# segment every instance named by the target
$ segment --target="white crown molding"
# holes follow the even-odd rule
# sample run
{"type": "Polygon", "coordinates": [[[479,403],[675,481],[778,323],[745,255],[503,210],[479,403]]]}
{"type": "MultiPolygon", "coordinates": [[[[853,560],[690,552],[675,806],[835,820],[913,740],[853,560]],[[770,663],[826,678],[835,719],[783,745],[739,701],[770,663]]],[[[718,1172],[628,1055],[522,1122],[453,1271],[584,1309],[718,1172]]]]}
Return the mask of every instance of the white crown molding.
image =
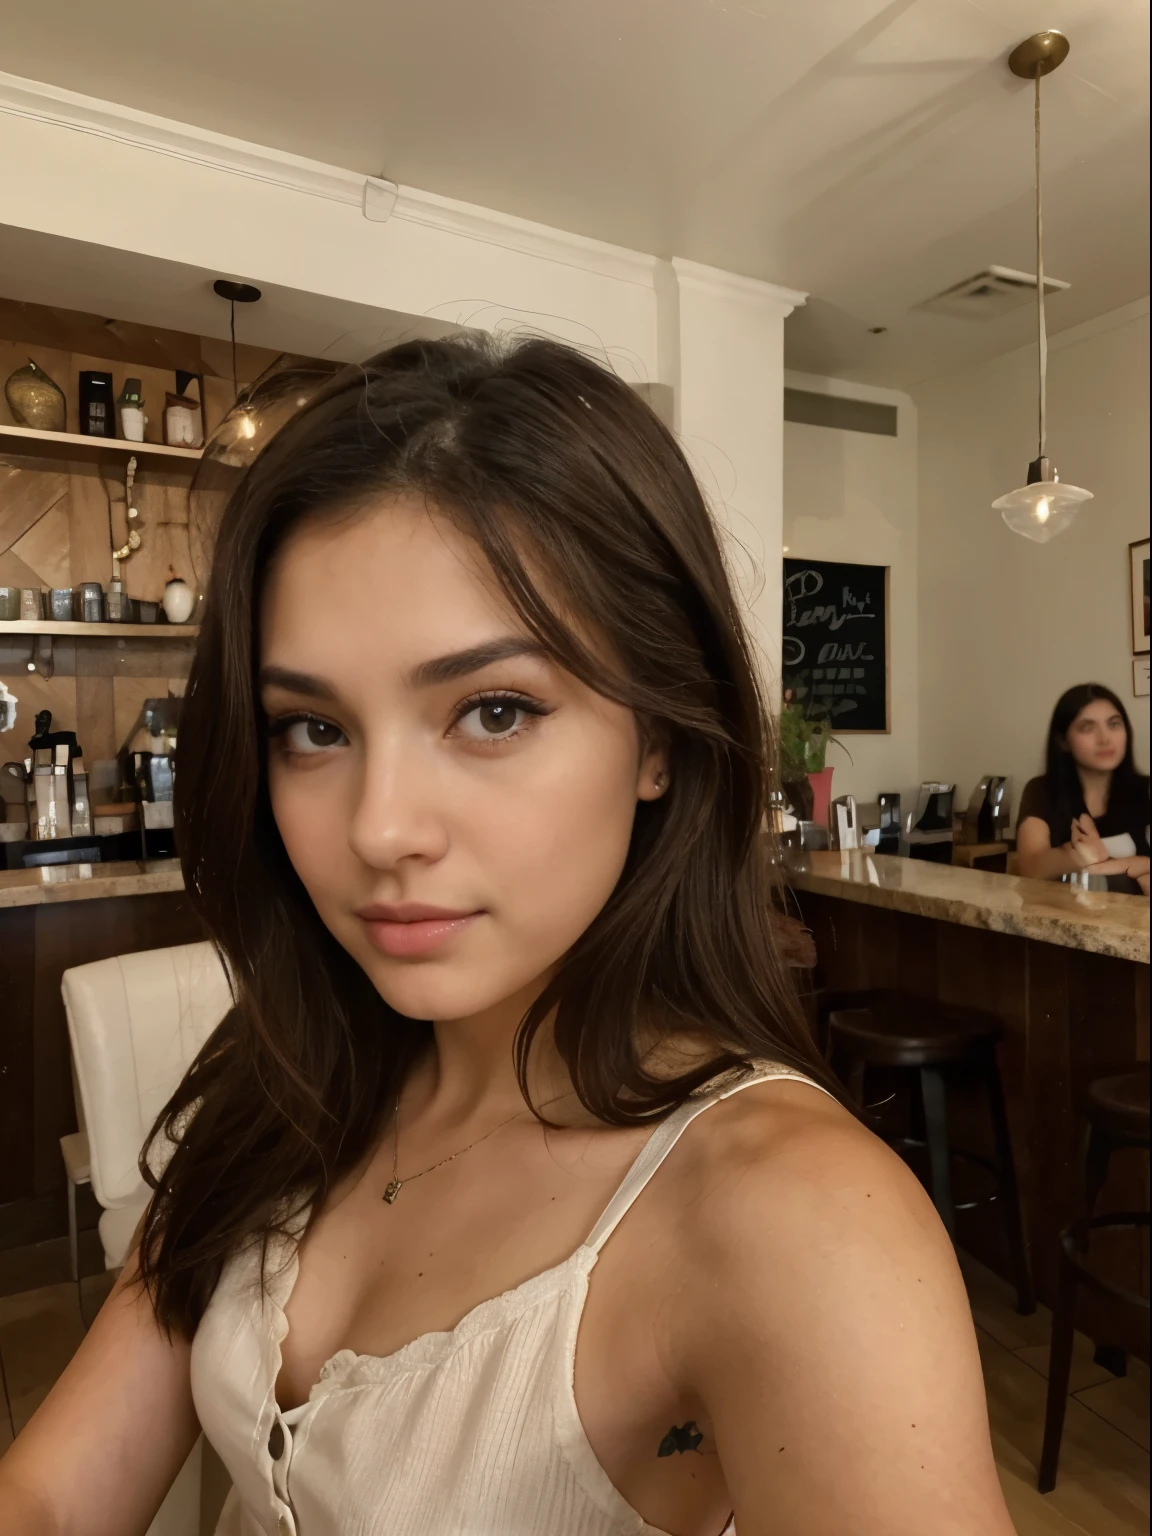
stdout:
{"type": "Polygon", "coordinates": [[[785,316],[806,303],[807,293],[733,273],[675,256],[671,263],[682,286],[758,305],[768,305],[783,312],[785,316]]]}
{"type": "Polygon", "coordinates": [[[531,256],[568,265],[652,289],[657,260],[654,256],[551,227],[481,206],[439,196],[425,190],[401,186],[393,216],[465,237],[499,245],[531,256]]]}
{"type": "Polygon", "coordinates": [[[367,218],[380,223],[393,216],[455,235],[651,288],[655,257],[409,187],[398,188],[391,182],[67,90],[0,71],[0,112],[103,138],[314,197],[360,207],[367,218]]]}
{"type": "Polygon", "coordinates": [[[333,201],[363,206],[365,183],[374,178],[165,118],[23,78],[0,72],[0,111],[113,141],[333,201]]]}

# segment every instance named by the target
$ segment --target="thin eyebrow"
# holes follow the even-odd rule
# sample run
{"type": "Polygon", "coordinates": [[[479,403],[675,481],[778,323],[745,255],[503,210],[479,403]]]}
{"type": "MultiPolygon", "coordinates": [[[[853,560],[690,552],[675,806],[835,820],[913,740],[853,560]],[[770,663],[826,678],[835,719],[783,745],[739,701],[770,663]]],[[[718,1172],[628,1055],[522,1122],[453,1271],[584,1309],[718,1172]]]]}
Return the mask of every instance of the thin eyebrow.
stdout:
{"type": "Polygon", "coordinates": [[[497,662],[523,656],[540,657],[547,655],[544,645],[525,637],[509,636],[479,644],[473,647],[424,662],[413,668],[409,675],[411,686],[418,688],[429,687],[460,679],[497,662]]]}

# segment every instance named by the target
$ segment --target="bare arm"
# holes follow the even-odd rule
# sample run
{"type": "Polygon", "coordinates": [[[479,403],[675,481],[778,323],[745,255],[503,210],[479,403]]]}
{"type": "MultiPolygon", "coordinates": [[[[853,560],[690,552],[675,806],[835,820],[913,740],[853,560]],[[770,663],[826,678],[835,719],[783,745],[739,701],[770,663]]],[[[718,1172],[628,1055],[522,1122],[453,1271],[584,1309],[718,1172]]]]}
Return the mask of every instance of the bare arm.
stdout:
{"type": "Polygon", "coordinates": [[[190,1346],[182,1340],[168,1341],[157,1327],[149,1301],[129,1279],[136,1269],[130,1261],[62,1376],[0,1462],[0,1528],[9,1536],[142,1536],[199,1434],[190,1388],[190,1346]]]}
{"type": "Polygon", "coordinates": [[[1039,817],[1028,817],[1017,827],[1017,855],[1020,874],[1032,878],[1058,880],[1065,874],[1082,871],[1085,867],[1084,861],[1074,850],[1070,842],[1058,848],[1051,847],[1049,825],[1039,817]]]}
{"type": "Polygon", "coordinates": [[[774,1151],[726,1179],[707,1203],[710,1246],[701,1248],[687,1299],[699,1322],[685,1322],[695,1385],[712,1421],[740,1536],[970,1536],[1014,1536],[992,1456],[982,1376],[968,1303],[951,1245],[925,1192],[907,1168],[877,1138],[845,1117],[838,1123],[815,1117],[774,1151]]]}

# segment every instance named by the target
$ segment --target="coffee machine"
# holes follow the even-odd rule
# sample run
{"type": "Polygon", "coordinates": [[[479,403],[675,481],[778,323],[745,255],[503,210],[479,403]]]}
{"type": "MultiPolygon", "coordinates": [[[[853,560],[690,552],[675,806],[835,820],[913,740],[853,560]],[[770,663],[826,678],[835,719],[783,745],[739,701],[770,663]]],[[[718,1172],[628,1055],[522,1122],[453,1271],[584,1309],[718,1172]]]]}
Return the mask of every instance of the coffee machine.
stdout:
{"type": "Polygon", "coordinates": [[[951,863],[954,838],[953,827],[953,804],[956,785],[929,781],[922,784],[918,793],[916,810],[909,813],[902,849],[909,857],[943,863],[951,863]]]}
{"type": "Polygon", "coordinates": [[[1011,806],[1009,782],[1006,776],[987,775],[982,777],[971,795],[960,832],[959,841],[966,845],[1006,842],[1011,806]]]}

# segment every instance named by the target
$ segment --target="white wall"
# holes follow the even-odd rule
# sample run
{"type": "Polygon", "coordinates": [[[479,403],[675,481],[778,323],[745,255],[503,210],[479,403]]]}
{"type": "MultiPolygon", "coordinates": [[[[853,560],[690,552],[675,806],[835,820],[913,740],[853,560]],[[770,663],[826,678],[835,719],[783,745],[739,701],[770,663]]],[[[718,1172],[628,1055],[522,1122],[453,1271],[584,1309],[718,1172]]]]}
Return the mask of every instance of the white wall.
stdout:
{"type": "Polygon", "coordinates": [[[1060,692],[1080,681],[1103,681],[1123,699],[1132,716],[1138,764],[1148,771],[1149,699],[1132,696],[1127,544],[1148,536],[1148,300],[1144,300],[1058,335],[1050,343],[1048,379],[1048,452],[1062,479],[1094,492],[1070,529],[1043,546],[1010,533],[990,504],[996,497],[1025,482],[1027,462],[1036,455],[1036,352],[1034,346],[919,386],[912,391],[919,412],[920,774],[955,780],[964,799],[984,772],[1011,773],[1017,801],[1025,779],[1041,770],[1048,719],[1060,692]]]}
{"type": "Polygon", "coordinates": [[[845,734],[844,741],[853,762],[839,746],[830,746],[827,762],[835,768],[833,794],[851,793],[861,802],[874,802],[879,792],[899,791],[905,808],[912,804],[921,777],[918,764],[917,545],[917,411],[907,394],[787,371],[786,386],[897,406],[897,437],[785,422],[783,436],[784,494],[783,541],[792,557],[889,565],[891,731],[887,734],[845,734]]]}

